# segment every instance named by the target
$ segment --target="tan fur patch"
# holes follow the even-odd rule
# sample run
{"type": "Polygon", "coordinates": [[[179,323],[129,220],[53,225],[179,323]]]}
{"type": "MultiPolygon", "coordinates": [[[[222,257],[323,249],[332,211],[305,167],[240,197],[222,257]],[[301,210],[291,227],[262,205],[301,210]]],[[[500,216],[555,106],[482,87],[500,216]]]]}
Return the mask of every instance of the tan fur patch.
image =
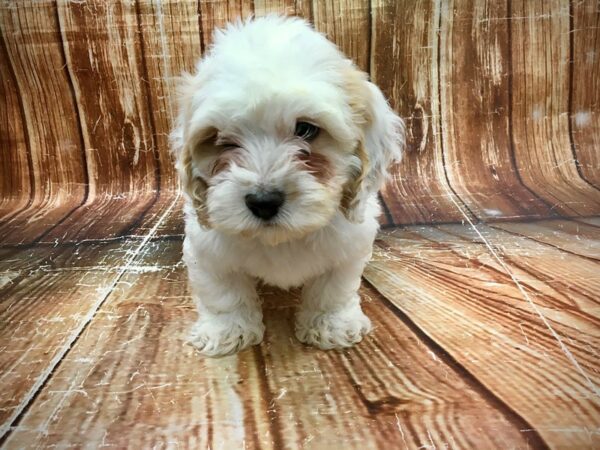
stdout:
{"type": "Polygon", "coordinates": [[[327,157],[319,153],[314,152],[309,154],[298,153],[296,157],[302,164],[300,167],[312,174],[323,184],[333,176],[333,169],[330,162],[327,157]]]}
{"type": "MultiPolygon", "coordinates": [[[[373,118],[373,111],[371,94],[367,86],[367,75],[355,67],[351,67],[343,74],[344,78],[344,88],[349,98],[349,104],[353,113],[353,121],[360,128],[363,135],[367,128],[372,122],[373,118]]],[[[347,217],[354,206],[356,205],[357,197],[370,166],[368,154],[364,144],[364,138],[361,137],[357,145],[354,150],[355,155],[361,160],[361,170],[356,172],[344,188],[341,204],[342,209],[347,217]]]]}
{"type": "Polygon", "coordinates": [[[211,172],[211,176],[215,176],[229,168],[231,164],[235,162],[236,164],[240,165],[241,157],[241,149],[238,148],[224,151],[218,156],[212,168],[211,172]]]}

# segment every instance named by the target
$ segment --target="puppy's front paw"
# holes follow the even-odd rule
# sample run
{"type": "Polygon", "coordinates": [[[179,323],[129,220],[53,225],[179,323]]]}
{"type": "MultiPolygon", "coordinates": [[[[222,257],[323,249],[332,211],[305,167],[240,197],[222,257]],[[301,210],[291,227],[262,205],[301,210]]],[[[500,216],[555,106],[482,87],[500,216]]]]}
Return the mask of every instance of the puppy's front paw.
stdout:
{"type": "Polygon", "coordinates": [[[297,338],[303,343],[316,346],[322,349],[328,349],[348,347],[361,341],[364,335],[368,333],[372,328],[370,320],[362,311],[360,306],[356,305],[346,309],[337,311],[329,312],[306,310],[299,311],[296,317],[296,328],[295,333],[297,338]]]}
{"type": "Polygon", "coordinates": [[[227,355],[235,353],[249,346],[258,344],[262,341],[264,333],[264,326],[262,322],[262,317],[246,317],[238,311],[229,313],[211,314],[203,314],[191,329],[190,343],[196,347],[203,355],[214,357],[227,355]]]}

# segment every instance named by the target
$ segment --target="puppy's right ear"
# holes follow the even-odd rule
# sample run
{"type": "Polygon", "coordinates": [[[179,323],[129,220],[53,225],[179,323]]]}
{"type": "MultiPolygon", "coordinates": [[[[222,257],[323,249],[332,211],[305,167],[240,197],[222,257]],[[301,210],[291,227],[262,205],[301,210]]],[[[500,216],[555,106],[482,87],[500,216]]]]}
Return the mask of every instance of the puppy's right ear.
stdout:
{"type": "Polygon", "coordinates": [[[207,183],[200,175],[194,171],[193,156],[205,140],[211,136],[193,135],[189,131],[189,125],[193,110],[193,95],[199,88],[197,78],[185,72],[178,80],[177,93],[177,108],[178,112],[174,129],[170,135],[171,149],[175,157],[177,170],[181,183],[181,188],[190,200],[196,212],[199,223],[206,228],[210,228],[206,204],[207,183]]]}

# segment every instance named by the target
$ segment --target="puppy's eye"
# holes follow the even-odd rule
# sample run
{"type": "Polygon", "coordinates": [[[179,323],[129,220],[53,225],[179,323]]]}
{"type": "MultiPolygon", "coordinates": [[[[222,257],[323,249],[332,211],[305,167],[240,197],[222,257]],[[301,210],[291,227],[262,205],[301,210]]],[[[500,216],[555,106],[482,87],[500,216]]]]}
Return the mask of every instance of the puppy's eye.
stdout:
{"type": "Polygon", "coordinates": [[[224,151],[226,150],[230,150],[235,148],[238,146],[234,143],[223,143],[218,146],[224,151]]]}
{"type": "Polygon", "coordinates": [[[307,122],[297,122],[295,130],[295,136],[309,142],[315,139],[318,135],[320,131],[319,127],[307,122]]]}

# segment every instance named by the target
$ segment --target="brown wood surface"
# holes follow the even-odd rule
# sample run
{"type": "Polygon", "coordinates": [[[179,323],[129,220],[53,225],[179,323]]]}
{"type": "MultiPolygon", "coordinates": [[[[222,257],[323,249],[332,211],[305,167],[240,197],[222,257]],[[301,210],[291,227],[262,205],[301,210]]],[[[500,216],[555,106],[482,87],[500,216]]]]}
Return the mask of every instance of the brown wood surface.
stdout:
{"type": "Polygon", "coordinates": [[[507,3],[487,0],[474,0],[457,2],[443,2],[440,41],[439,69],[440,73],[440,112],[442,119],[442,140],[444,144],[446,173],[452,188],[478,218],[485,220],[497,218],[547,217],[554,214],[550,207],[522,184],[513,162],[510,114],[510,67],[506,67],[510,57],[509,21],[499,19],[507,16],[507,3]]]}
{"type": "Polygon", "coordinates": [[[0,250],[0,354],[0,379],[4,388],[0,390],[0,435],[4,435],[10,425],[34,396],[53,368],[62,358],[85,324],[110,291],[121,264],[136,242],[126,242],[53,246],[41,246],[30,249],[12,250],[0,250]]]}
{"type": "Polygon", "coordinates": [[[371,59],[371,78],[390,99],[392,105],[407,122],[407,146],[403,163],[398,167],[392,180],[382,192],[389,210],[389,221],[404,223],[459,221],[463,219],[462,204],[451,189],[445,176],[440,126],[439,101],[439,63],[438,30],[441,13],[439,3],[416,0],[408,2],[373,1],[371,59]]]}
{"type": "Polygon", "coordinates": [[[7,117],[10,123],[3,125],[8,132],[2,136],[3,156],[0,160],[2,183],[6,180],[15,180],[10,194],[3,191],[5,198],[23,197],[9,204],[7,209],[3,208],[0,220],[0,242],[19,242],[22,235],[36,237],[45,231],[49,224],[57,223],[69,215],[71,211],[84,201],[88,184],[84,147],[76,102],[66,64],[60,25],[56,16],[56,3],[49,1],[25,1],[15,4],[3,3],[0,7],[0,31],[2,42],[2,73],[8,75],[4,85],[12,91],[5,97],[0,98],[0,108],[7,117]]]}
{"type": "MultiPolygon", "coordinates": [[[[381,237],[372,263],[365,272],[366,278],[428,336],[439,344],[461,365],[535,429],[546,442],[557,448],[593,448],[600,445],[600,435],[594,432],[600,422],[600,369],[597,352],[600,345],[599,263],[526,238],[483,226],[478,227],[486,242],[470,228],[459,224],[394,231],[381,237]],[[496,260],[486,241],[503,262],[496,260]]],[[[551,234],[552,230],[543,225],[535,230],[537,234],[551,234]]]]}
{"type": "Polygon", "coordinates": [[[600,228],[588,223],[563,220],[478,226],[481,236],[465,225],[422,226],[386,232],[380,236],[361,291],[364,307],[375,326],[373,334],[351,350],[324,352],[301,345],[293,336],[293,313],[300,293],[261,288],[267,331],[263,344],[231,357],[212,359],[200,357],[186,341],[187,331],[197,316],[187,290],[179,230],[169,230],[172,215],[169,209],[144,236],[123,241],[52,245],[38,244],[30,248],[1,250],[0,369],[5,448],[98,447],[245,448],[596,448],[600,443],[597,431],[600,418],[598,349],[600,341],[598,254],[593,254],[600,228]],[[517,279],[527,296],[514,284],[517,279]]]}
{"type": "Polygon", "coordinates": [[[600,77],[596,75],[600,74],[600,5],[593,1],[580,1],[571,3],[570,15],[571,19],[570,46],[572,63],[570,67],[570,102],[569,107],[572,144],[580,173],[584,179],[596,188],[600,188],[600,77]]]}
{"type": "MultiPolygon", "coordinates": [[[[570,126],[569,110],[571,65],[570,38],[571,32],[569,2],[557,0],[527,0],[512,2],[511,19],[511,31],[512,123],[515,157],[519,171],[525,185],[550,204],[553,210],[565,215],[593,215],[600,205],[600,191],[580,176],[569,132],[570,126]]],[[[588,96],[596,96],[597,84],[590,84],[585,87],[588,96]]]]}
{"type": "Polygon", "coordinates": [[[600,213],[598,144],[600,88],[596,75],[599,57],[597,1],[591,0],[438,2],[419,0],[403,2],[350,0],[338,1],[195,1],[75,2],[43,0],[0,4],[2,86],[0,170],[2,174],[0,237],[2,244],[21,245],[41,240],[74,242],[82,238],[102,239],[127,235],[142,216],[161,214],[177,186],[166,138],[174,113],[171,100],[175,75],[190,69],[211,41],[213,29],[235,19],[274,12],[305,17],[343,49],[379,84],[408,124],[408,146],[404,163],[397,167],[392,182],[382,191],[387,211],[381,223],[394,224],[461,221],[466,216],[483,220],[589,215],[600,213]],[[119,218],[115,223],[100,227],[90,221],[92,211],[119,218]]]}
{"type": "Polygon", "coordinates": [[[264,292],[267,333],[264,345],[223,359],[201,359],[185,341],[185,332],[196,316],[187,292],[184,267],[181,263],[181,240],[150,242],[116,285],[94,319],[7,439],[5,448],[81,446],[93,443],[121,447],[134,444],[142,449],[167,444],[172,447],[217,448],[360,448],[391,445],[415,448],[424,445],[472,448],[525,448],[542,444],[537,435],[520,431],[529,426],[487,393],[489,392],[434,346],[430,348],[414,330],[393,314],[386,302],[369,286],[363,289],[367,312],[375,323],[376,331],[362,346],[343,352],[324,352],[304,347],[292,338],[293,310],[298,296],[268,289],[264,292]],[[461,433],[476,426],[478,433],[461,433]],[[88,418],[81,422],[84,411],[88,418]]]}

